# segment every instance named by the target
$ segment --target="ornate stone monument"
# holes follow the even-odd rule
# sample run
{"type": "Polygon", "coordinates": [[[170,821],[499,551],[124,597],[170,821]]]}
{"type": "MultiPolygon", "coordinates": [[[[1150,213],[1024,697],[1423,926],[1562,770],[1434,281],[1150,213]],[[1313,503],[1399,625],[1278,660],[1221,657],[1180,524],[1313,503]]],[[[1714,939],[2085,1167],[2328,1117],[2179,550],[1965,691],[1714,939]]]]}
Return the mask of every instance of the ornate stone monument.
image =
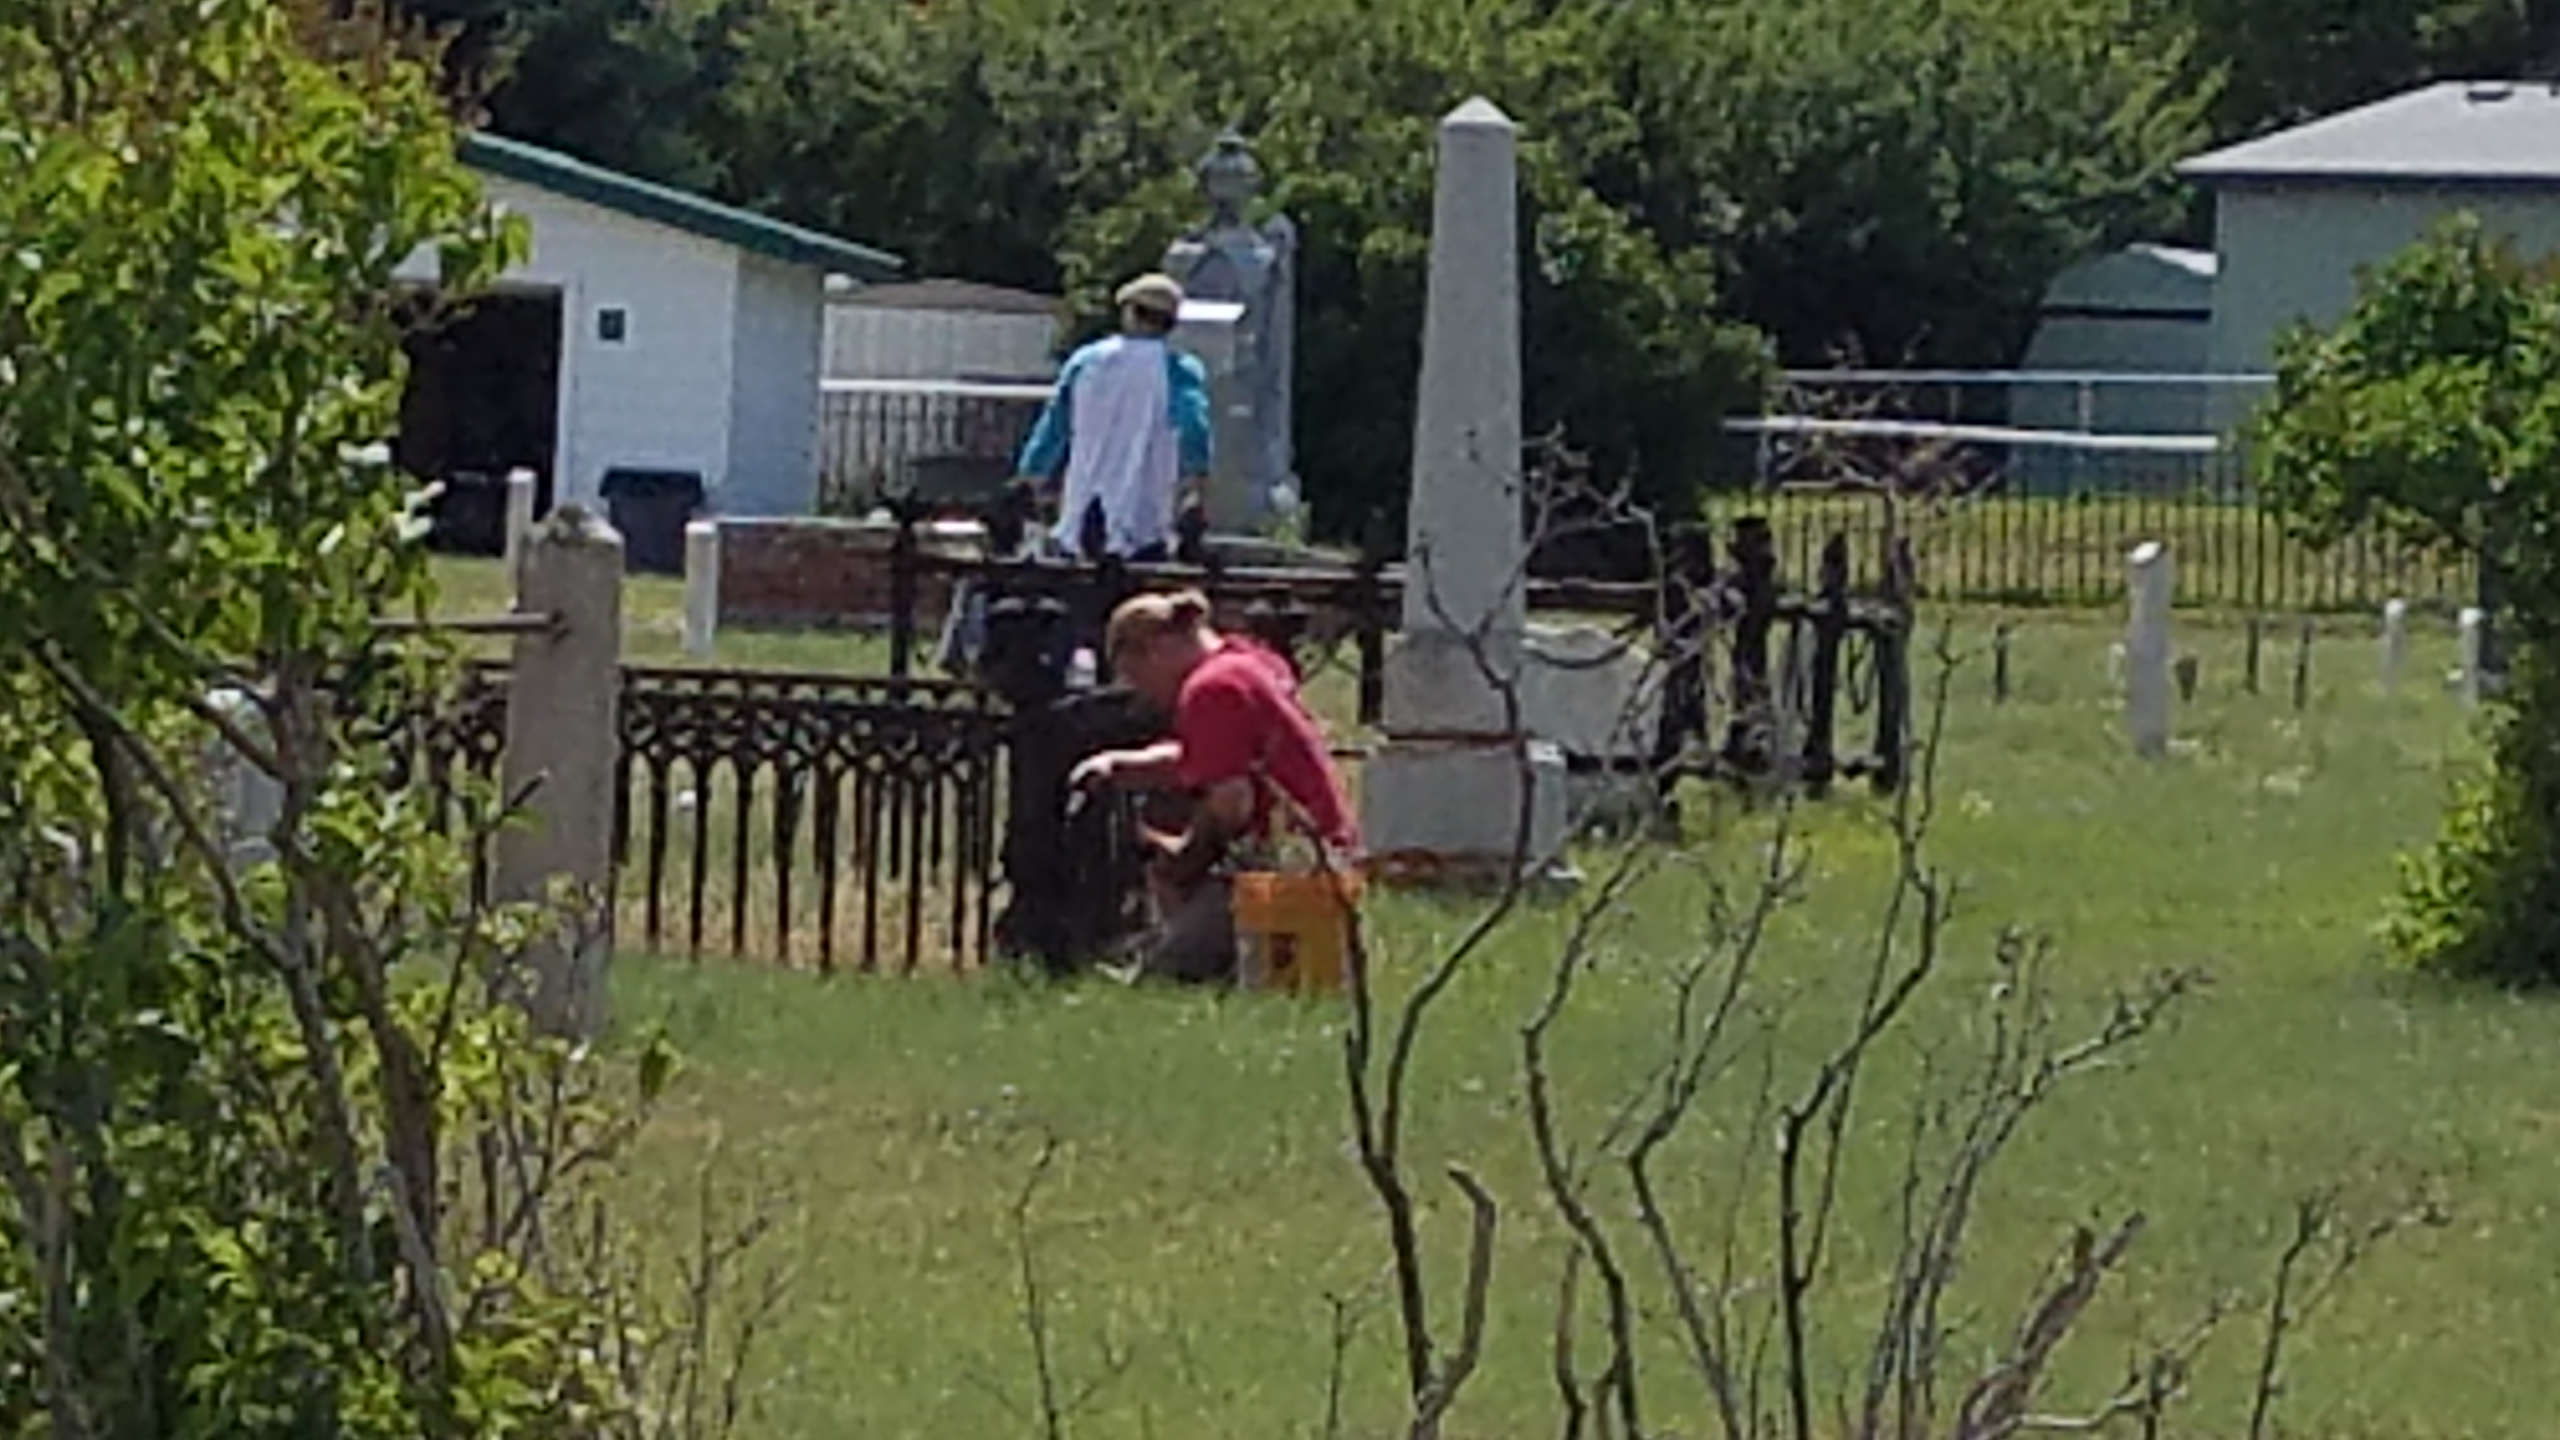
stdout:
{"type": "Polygon", "coordinates": [[[1206,501],[1211,528],[1224,532],[1256,528],[1293,504],[1298,490],[1293,470],[1292,421],[1297,231],[1286,215],[1275,215],[1257,228],[1245,214],[1261,187],[1261,167],[1244,139],[1231,129],[1221,136],[1195,171],[1212,211],[1206,224],[1176,241],[1166,252],[1165,269],[1185,286],[1186,302],[1176,340],[1199,357],[1210,372],[1216,456],[1206,501]]]}
{"type": "Polygon", "coordinates": [[[1522,395],[1516,126],[1496,106],[1478,97],[1441,122],[1413,466],[1401,635],[1387,662],[1383,721],[1388,741],[1364,772],[1363,826],[1372,851],[1391,860],[1426,857],[1440,868],[1476,873],[1547,869],[1561,861],[1566,835],[1565,763],[1553,742],[1530,739],[1521,682],[1526,638],[1526,538],[1523,533],[1522,395]]]}

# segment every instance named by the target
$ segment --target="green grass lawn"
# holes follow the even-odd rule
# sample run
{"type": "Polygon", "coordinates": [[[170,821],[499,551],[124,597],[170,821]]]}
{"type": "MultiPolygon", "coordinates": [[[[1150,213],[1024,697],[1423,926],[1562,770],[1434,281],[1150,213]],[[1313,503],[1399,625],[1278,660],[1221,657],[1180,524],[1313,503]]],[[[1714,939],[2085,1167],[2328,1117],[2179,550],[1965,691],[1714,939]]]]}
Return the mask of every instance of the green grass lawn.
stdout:
{"type": "MultiPolygon", "coordinates": [[[[2295,1345],[2287,1419],[2294,1434],[2408,1436],[2539,1434],[2551,1407],[2544,1325],[2560,1266],[2560,1083],[2549,1064],[2560,1016],[2542,1005],[2440,991],[2386,973],[2371,935],[2402,849],[2429,836],[2448,767],[2466,756],[2465,719],[2434,681],[2453,660],[2449,626],[2424,621],[2403,693],[2378,695],[2369,624],[2327,621],[2303,712],[2289,704],[2290,645],[2269,647],[2263,695],[2241,693],[2239,631],[2188,624],[2179,637],[2204,676],[2170,760],[2146,765],[2125,752],[2106,668],[2114,618],[2043,613],[2020,620],[2009,703],[1992,704],[1987,662],[1957,673],[1941,759],[1935,856],[1965,887],[1945,972],[1877,1068],[1857,1117],[1820,1358],[1846,1367],[1884,1274],[1886,1217],[1925,1051],[1946,1075],[1975,1053],[1994,937],[2013,923],[2053,938],[2067,1025],[2091,1025],[2112,990],[2162,966],[2206,965],[2217,982],[2119,1069],[2091,1077],[2041,1114],[1991,1185],[1966,1278],[1957,1365],[2001,1342],[2068,1224],[2140,1208],[2153,1227],[2068,1354],[2067,1378],[2085,1394],[2115,1382],[2137,1338],[2170,1334],[2226,1287],[2262,1291],[2296,1195],[2332,1181],[2373,1196],[2413,1169],[2448,1173],[2456,1223],[2395,1242],[2360,1271],[2295,1345]]],[[[1072,1424],[1084,1436],[1292,1436],[1321,1434],[1332,1295],[1352,1295],[1366,1318],[1351,1363],[1346,1435],[1385,1435],[1397,1396],[1381,1222],[1346,1148],[1338,1008],[1250,998],[970,980],[868,980],[628,958],[616,981],[623,1024],[666,1023],[694,1061],[630,1177],[639,1214],[681,1217],[706,1154],[781,1217],[764,1253],[790,1284],[752,1380],[754,1436],[1034,1435],[1009,1212],[1044,1133],[1065,1147],[1033,1213],[1064,1387],[1078,1390],[1125,1358],[1072,1424]]],[[[1565,1229],[1542,1196],[1522,1116],[1518,1029],[1539,999],[1565,918],[1546,911],[1518,921],[1449,994],[1423,1047],[1409,1144],[1445,1309],[1453,1306],[1464,1215],[1439,1166],[1472,1164],[1505,1205],[1487,1360],[1449,1433],[1504,1438],[1552,1430],[1551,1305],[1565,1229]]],[[[1586,1137],[1662,1048],[1670,973],[1699,935],[1707,871],[1750,863],[1751,821],[1707,819],[1605,926],[1603,959],[1558,1033],[1556,1065],[1568,1126],[1586,1137]]],[[[1772,932],[1755,996],[1782,1091],[1792,1091],[1847,1017],[1892,862],[1874,800],[1844,795],[1806,816],[1810,891],[1772,932]]],[[[1707,1096],[1665,1170],[1681,1230],[1707,1243],[1747,1151],[1766,1152],[1746,1063],[1707,1096]]],[[[1466,908],[1398,896],[1372,905],[1372,933],[1397,994],[1470,918],[1466,908]]],[[[1700,1395],[1667,1347],[1661,1288],[1642,1270],[1655,1433],[1706,1434],[1700,1395]]],[[[2234,1434],[2256,1334],[2243,1325],[2208,1350],[2191,1434],[2234,1434]]],[[[723,637],[722,663],[861,666],[878,652],[842,638],[723,637]]],[[[671,653],[672,589],[634,586],[633,655],[671,653]]],[[[1958,614],[1960,646],[1988,640],[1990,611],[1958,614]]],[[[1745,1259],[1767,1253],[1753,1221],[1745,1259]]]]}
{"type": "MultiPolygon", "coordinates": [[[[697,661],[683,654],[682,581],[669,577],[633,576],[625,588],[624,651],[630,662],[655,665],[703,664],[721,667],[870,672],[885,669],[887,648],[884,637],[864,634],[785,633],[732,630],[718,634],[713,655],[697,661]]],[[[512,595],[502,566],[494,561],[440,557],[431,563],[439,595],[438,613],[447,616],[488,616],[506,613],[512,595]]],[[[504,655],[505,641],[481,644],[483,653],[504,655]]]]}

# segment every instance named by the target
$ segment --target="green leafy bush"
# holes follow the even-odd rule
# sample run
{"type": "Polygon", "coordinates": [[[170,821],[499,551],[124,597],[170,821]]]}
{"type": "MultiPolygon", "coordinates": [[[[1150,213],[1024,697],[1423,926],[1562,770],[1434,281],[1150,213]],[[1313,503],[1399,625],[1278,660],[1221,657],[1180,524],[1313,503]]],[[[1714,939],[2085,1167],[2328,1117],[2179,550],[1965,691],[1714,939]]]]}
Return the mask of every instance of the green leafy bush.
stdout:
{"type": "Polygon", "coordinates": [[[391,756],[350,698],[385,684],[408,700],[435,692],[449,656],[385,641],[376,617],[424,609],[429,584],[396,481],[359,455],[391,429],[401,373],[396,276],[414,253],[436,259],[448,290],[462,295],[497,275],[520,240],[487,212],[424,70],[380,45],[315,49],[312,14],[264,0],[106,0],[0,12],[0,597],[0,1437],[641,1436],[648,1347],[591,1210],[594,1159],[615,1154],[665,1066],[633,1073],[582,1048],[533,1036],[492,995],[543,913],[487,910],[469,899],[467,837],[432,825],[423,792],[389,785],[391,756]],[[273,783],[279,812],[259,836],[233,837],[209,784],[218,750],[273,783]]]}
{"type": "Polygon", "coordinates": [[[2314,539],[2331,539],[2370,523],[2420,544],[2478,550],[2502,578],[2491,621],[2514,660],[2508,683],[2491,698],[2488,768],[2459,785],[2434,851],[2409,863],[2403,895],[2386,932],[2400,957],[2425,969],[2517,986],[2560,984],[2560,642],[2560,429],[2560,282],[2549,265],[2529,264],[2467,215],[2365,279],[2354,311],[2330,332],[2297,331],[2280,348],[2276,393],[2260,425],[2255,461],[2263,491],[2314,539]]]}

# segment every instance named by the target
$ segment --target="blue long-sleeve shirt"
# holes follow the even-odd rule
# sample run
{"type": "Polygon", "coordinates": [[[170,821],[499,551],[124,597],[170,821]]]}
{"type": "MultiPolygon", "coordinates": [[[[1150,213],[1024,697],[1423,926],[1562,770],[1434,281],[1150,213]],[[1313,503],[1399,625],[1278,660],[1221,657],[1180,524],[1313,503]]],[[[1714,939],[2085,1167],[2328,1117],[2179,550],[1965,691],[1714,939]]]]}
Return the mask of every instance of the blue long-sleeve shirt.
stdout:
{"type": "Polygon", "coordinates": [[[1064,484],[1064,501],[1056,534],[1061,544],[1075,545],[1089,504],[1102,503],[1110,550],[1123,555],[1173,541],[1175,492],[1183,478],[1206,477],[1212,462],[1212,425],[1208,378],[1200,361],[1158,338],[1117,335],[1080,347],[1063,365],[1054,390],[1019,457],[1017,472],[1064,484]]]}

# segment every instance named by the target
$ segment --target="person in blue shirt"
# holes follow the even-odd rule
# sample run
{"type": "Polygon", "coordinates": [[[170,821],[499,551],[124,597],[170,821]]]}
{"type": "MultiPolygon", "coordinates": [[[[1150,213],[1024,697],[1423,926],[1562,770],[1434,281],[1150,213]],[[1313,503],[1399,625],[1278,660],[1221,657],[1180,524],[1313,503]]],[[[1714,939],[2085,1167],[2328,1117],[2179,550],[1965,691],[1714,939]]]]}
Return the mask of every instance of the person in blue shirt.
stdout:
{"type": "Polygon", "coordinates": [[[1207,373],[1199,361],[1169,343],[1183,299],[1182,287],[1169,276],[1152,273],[1135,278],[1117,290],[1121,332],[1080,347],[1064,362],[1054,390],[1018,459],[1017,473],[1059,501],[1053,539],[1069,553],[1079,553],[1088,510],[1100,505],[1105,552],[1136,562],[1169,557],[1180,513],[1200,495],[1211,466],[1211,411],[1207,373]]]}

